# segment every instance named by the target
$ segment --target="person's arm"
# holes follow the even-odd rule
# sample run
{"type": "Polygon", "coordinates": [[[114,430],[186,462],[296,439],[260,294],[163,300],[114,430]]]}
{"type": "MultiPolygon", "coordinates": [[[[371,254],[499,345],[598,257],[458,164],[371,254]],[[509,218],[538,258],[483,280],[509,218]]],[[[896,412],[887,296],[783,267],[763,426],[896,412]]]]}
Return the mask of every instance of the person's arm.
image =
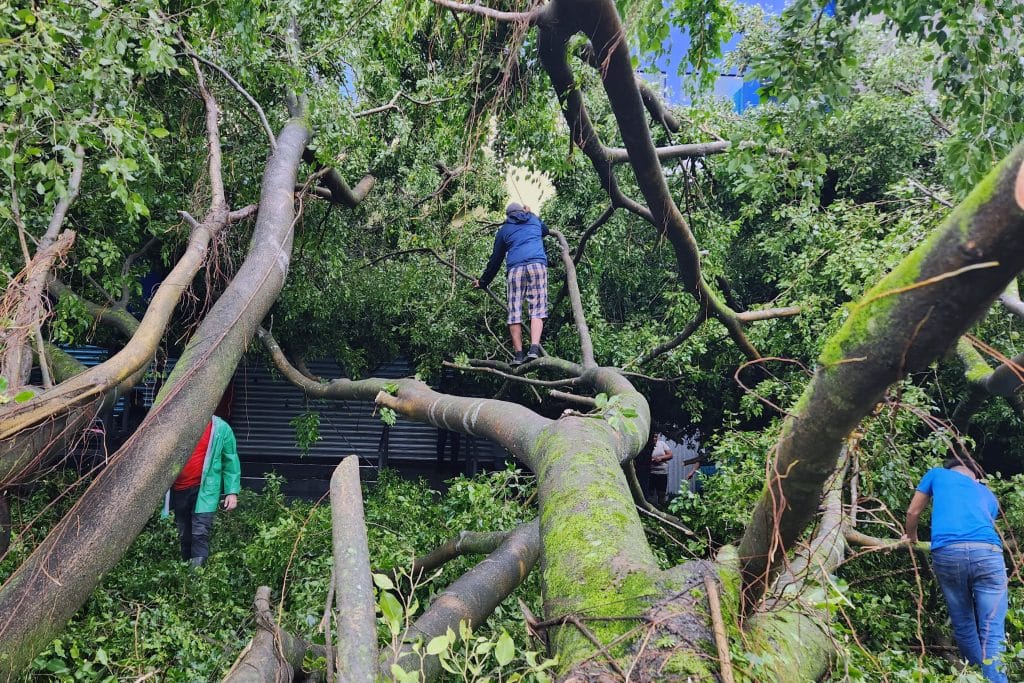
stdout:
{"type": "Polygon", "coordinates": [[[235,436],[229,425],[224,423],[226,428],[223,435],[224,442],[222,449],[222,483],[225,494],[224,505],[224,510],[231,510],[237,507],[237,495],[240,490],[240,463],[237,453],[237,445],[235,436]]]}
{"type": "Polygon", "coordinates": [[[506,248],[503,232],[499,229],[495,236],[492,253],[482,276],[473,284],[478,288],[484,288],[488,286],[496,275],[505,256],[506,248]]]}
{"type": "Polygon", "coordinates": [[[538,216],[538,220],[541,226],[541,231],[542,237],[548,236],[550,234],[550,230],[544,221],[538,216]]]}
{"type": "Polygon", "coordinates": [[[905,527],[905,531],[901,539],[914,543],[918,542],[918,527],[919,517],[931,500],[931,496],[920,491],[915,491],[907,510],[905,527]]]}

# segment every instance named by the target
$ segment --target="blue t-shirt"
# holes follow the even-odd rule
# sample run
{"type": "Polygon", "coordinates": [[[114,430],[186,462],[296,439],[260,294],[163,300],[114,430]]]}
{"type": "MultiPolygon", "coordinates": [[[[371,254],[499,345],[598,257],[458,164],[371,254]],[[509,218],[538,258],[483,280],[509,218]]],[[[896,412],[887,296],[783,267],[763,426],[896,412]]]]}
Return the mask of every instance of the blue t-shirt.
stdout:
{"type": "Polygon", "coordinates": [[[926,473],[917,487],[917,491],[933,497],[931,532],[931,545],[932,551],[957,542],[982,542],[1002,546],[1002,542],[995,528],[994,522],[999,512],[998,504],[995,496],[985,485],[960,472],[943,468],[933,468],[926,473]]]}

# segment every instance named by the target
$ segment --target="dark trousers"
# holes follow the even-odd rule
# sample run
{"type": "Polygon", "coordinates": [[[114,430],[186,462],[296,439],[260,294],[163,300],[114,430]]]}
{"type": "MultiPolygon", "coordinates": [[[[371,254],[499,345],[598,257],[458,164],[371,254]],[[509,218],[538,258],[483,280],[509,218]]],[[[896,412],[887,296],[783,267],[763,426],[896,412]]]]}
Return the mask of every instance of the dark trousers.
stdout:
{"type": "Polygon", "coordinates": [[[194,513],[199,487],[197,486],[182,490],[171,489],[170,506],[173,511],[179,537],[182,560],[197,558],[204,560],[209,556],[209,538],[214,516],[214,512],[200,513],[194,513]]]}
{"type": "Polygon", "coordinates": [[[650,474],[651,490],[651,502],[659,506],[664,506],[667,501],[668,473],[657,473],[653,472],[650,474]]]}

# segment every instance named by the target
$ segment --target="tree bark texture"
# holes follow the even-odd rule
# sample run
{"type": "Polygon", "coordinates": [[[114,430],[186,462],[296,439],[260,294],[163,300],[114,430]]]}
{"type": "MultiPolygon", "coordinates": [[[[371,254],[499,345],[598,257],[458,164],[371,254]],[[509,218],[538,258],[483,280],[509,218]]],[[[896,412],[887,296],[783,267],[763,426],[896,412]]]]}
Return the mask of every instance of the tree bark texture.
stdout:
{"type": "Polygon", "coordinates": [[[484,622],[494,610],[527,576],[536,562],[540,549],[538,524],[535,520],[517,527],[494,552],[438,595],[427,609],[410,627],[404,635],[398,652],[386,650],[383,671],[389,671],[392,663],[397,663],[406,671],[423,670],[425,680],[430,680],[440,673],[440,664],[436,656],[426,656],[422,648],[419,653],[413,653],[411,645],[418,640],[428,641],[433,637],[445,634],[449,628],[458,633],[460,621],[466,621],[474,628],[484,622]]]}
{"type": "Polygon", "coordinates": [[[257,589],[254,603],[257,631],[252,640],[241,653],[223,679],[223,683],[289,683],[306,678],[303,668],[303,662],[307,652],[319,648],[289,634],[275,623],[271,607],[271,589],[265,585],[257,589]]]}
{"type": "Polygon", "coordinates": [[[104,573],[116,563],[152,514],[165,490],[170,486],[199,438],[249,341],[281,290],[289,263],[295,217],[293,191],[300,159],[310,136],[305,120],[291,120],[284,126],[263,177],[259,212],[248,255],[231,282],[192,337],[147,418],[68,513],[0,589],[0,676],[10,677],[21,670],[46,643],[62,629],[67,619],[84,603],[104,573]]]}
{"type": "Polygon", "coordinates": [[[369,559],[369,553],[360,482],[358,456],[350,455],[339,464],[331,478],[330,489],[333,553],[336,610],[336,619],[339,636],[335,654],[338,679],[349,683],[374,683],[377,672],[376,608],[369,559]]]}
{"type": "Polygon", "coordinates": [[[1024,144],[1011,152],[974,190],[931,235],[855,305],[842,328],[825,343],[815,375],[785,423],[769,473],[769,479],[740,544],[748,605],[759,599],[769,579],[809,523],[822,496],[824,484],[834,470],[843,440],[884,394],[888,387],[907,373],[922,370],[949,349],[985,311],[1024,266],[1024,242],[1020,238],[1024,226],[1024,144]]]}

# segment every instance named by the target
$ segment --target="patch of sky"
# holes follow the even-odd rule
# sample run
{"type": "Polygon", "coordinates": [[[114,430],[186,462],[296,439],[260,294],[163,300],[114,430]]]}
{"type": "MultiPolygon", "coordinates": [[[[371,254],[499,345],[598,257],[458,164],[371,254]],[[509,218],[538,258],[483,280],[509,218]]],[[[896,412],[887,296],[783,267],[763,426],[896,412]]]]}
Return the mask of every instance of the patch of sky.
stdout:
{"type": "MultiPolygon", "coordinates": [[[[691,102],[684,85],[690,66],[686,60],[690,44],[689,31],[672,26],[665,47],[664,54],[653,63],[641,67],[645,79],[663,89],[669,102],[679,105],[686,105],[691,102]]],[[[733,99],[739,111],[752,104],[756,104],[757,83],[745,83],[744,77],[740,74],[722,72],[716,80],[713,89],[713,94],[719,97],[733,99]]],[[[737,4],[759,6],[767,13],[778,15],[789,4],[789,0],[737,0],[737,4]]],[[[723,55],[735,49],[742,37],[740,33],[735,33],[722,47],[723,55]]]]}

